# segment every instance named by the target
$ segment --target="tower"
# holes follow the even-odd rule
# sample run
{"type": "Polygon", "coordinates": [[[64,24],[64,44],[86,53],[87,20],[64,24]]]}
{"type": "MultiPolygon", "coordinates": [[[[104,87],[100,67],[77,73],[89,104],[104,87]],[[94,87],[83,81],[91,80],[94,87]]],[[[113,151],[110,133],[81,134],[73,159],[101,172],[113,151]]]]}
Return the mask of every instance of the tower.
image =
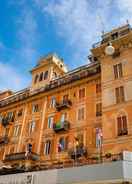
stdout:
{"type": "Polygon", "coordinates": [[[48,54],[48,55],[40,59],[37,65],[31,70],[32,78],[31,90],[37,89],[43,87],[47,84],[52,80],[54,80],[59,77],[63,75],[63,74],[67,72],[67,68],[65,64],[64,64],[62,59],[61,59],[55,54],[48,54]]]}
{"type": "Polygon", "coordinates": [[[102,120],[104,152],[107,151],[116,153],[121,151],[125,149],[128,150],[132,150],[131,136],[132,134],[132,112],[131,114],[132,106],[132,30],[129,24],[120,27],[109,32],[104,34],[100,43],[94,44],[92,49],[92,53],[94,57],[98,58],[101,65],[101,72],[102,94],[102,108],[103,116],[102,120]]]}

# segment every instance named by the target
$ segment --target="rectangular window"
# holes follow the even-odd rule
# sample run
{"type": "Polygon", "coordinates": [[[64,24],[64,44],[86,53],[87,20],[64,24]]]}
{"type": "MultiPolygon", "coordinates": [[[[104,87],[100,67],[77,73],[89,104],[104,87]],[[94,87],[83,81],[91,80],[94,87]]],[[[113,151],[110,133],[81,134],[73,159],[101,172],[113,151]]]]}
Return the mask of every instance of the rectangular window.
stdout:
{"type": "Polygon", "coordinates": [[[121,86],[115,89],[116,100],[116,103],[121,103],[125,101],[124,91],[124,87],[122,86],[121,86]]]}
{"type": "Polygon", "coordinates": [[[35,128],[36,124],[35,121],[33,121],[29,123],[29,127],[28,132],[30,136],[35,130],[35,128]]]}
{"type": "Polygon", "coordinates": [[[118,136],[127,135],[128,134],[127,125],[127,120],[126,116],[121,116],[117,118],[117,127],[118,133],[117,131],[118,135],[118,136]]]}
{"type": "Polygon", "coordinates": [[[100,93],[101,91],[101,83],[97,83],[99,84],[96,84],[96,93],[100,93]]]}
{"type": "Polygon", "coordinates": [[[20,135],[21,127],[21,125],[17,125],[14,127],[13,136],[15,136],[16,137],[20,135]]]}
{"type": "Polygon", "coordinates": [[[47,141],[46,142],[44,148],[44,153],[45,155],[49,155],[50,154],[51,146],[51,141],[49,140],[47,141]]]}
{"type": "Polygon", "coordinates": [[[47,128],[53,128],[53,125],[54,121],[53,123],[54,119],[52,115],[51,117],[48,117],[48,123],[47,128]]]}
{"type": "Polygon", "coordinates": [[[37,104],[33,104],[32,108],[32,112],[39,112],[39,105],[37,104]]]}
{"type": "Polygon", "coordinates": [[[97,103],[96,106],[96,116],[99,117],[97,116],[102,116],[102,103],[97,103]]]}
{"type": "Polygon", "coordinates": [[[56,98],[53,96],[51,97],[50,108],[54,108],[56,104],[56,98]]]}
{"type": "Polygon", "coordinates": [[[117,64],[113,66],[114,68],[114,73],[115,79],[121,78],[123,75],[122,67],[122,63],[118,63],[120,64],[117,64]]]}
{"type": "Polygon", "coordinates": [[[83,88],[79,90],[79,99],[81,99],[85,97],[85,88],[83,88]]]}
{"type": "Polygon", "coordinates": [[[78,120],[84,120],[84,107],[83,107],[79,109],[78,110],[78,120]]]}
{"type": "Polygon", "coordinates": [[[61,115],[60,121],[63,122],[67,119],[67,113],[66,112],[62,114],[61,115]]]}
{"type": "Polygon", "coordinates": [[[15,112],[8,112],[7,115],[8,119],[10,122],[14,122],[15,118],[15,112]]]}
{"type": "Polygon", "coordinates": [[[69,101],[68,100],[68,95],[64,95],[63,98],[63,102],[69,101]]]}
{"type": "Polygon", "coordinates": [[[23,109],[21,109],[17,112],[17,116],[20,117],[21,117],[23,113],[23,109]]]}

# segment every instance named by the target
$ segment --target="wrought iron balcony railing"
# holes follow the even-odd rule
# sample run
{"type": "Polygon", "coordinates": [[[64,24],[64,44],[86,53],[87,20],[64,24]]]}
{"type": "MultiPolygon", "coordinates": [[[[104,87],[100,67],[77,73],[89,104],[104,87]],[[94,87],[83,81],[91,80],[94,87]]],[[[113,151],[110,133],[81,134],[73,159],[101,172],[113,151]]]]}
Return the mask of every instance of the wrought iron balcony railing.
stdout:
{"type": "Polygon", "coordinates": [[[126,129],[122,129],[124,130],[120,130],[118,133],[118,136],[127,135],[128,134],[128,130],[126,129]]]}
{"type": "Polygon", "coordinates": [[[70,127],[70,123],[69,122],[65,120],[66,121],[62,122],[61,121],[54,124],[53,126],[53,130],[57,133],[63,131],[68,131],[70,127]]]}
{"type": "Polygon", "coordinates": [[[71,107],[72,103],[70,100],[64,100],[60,103],[56,103],[56,107],[57,111],[60,111],[64,109],[69,108],[71,107]]]}
{"type": "Polygon", "coordinates": [[[24,160],[30,160],[35,161],[39,160],[39,155],[33,152],[29,153],[27,157],[26,152],[21,152],[19,153],[14,153],[6,155],[5,156],[4,162],[5,161],[9,161],[24,160]]]}
{"type": "Polygon", "coordinates": [[[9,140],[10,139],[6,136],[2,136],[4,137],[0,137],[0,145],[8,144],[9,140]]]}

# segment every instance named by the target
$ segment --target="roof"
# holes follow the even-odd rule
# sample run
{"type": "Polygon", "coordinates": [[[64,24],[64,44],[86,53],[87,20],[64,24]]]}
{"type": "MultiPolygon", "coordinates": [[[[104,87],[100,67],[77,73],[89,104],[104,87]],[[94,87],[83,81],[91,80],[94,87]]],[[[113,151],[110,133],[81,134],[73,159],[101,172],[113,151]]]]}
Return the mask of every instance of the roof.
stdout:
{"type": "Polygon", "coordinates": [[[8,97],[4,98],[5,99],[0,100],[0,107],[3,107],[12,103],[24,100],[30,97],[38,94],[41,93],[47,92],[59,87],[69,84],[81,79],[90,77],[97,74],[98,73],[100,73],[100,64],[98,62],[88,64],[77,68],[68,72],[61,77],[58,78],[54,80],[50,81],[50,83],[46,85],[45,86],[35,90],[31,91],[30,88],[26,88],[13,94],[8,97]]]}

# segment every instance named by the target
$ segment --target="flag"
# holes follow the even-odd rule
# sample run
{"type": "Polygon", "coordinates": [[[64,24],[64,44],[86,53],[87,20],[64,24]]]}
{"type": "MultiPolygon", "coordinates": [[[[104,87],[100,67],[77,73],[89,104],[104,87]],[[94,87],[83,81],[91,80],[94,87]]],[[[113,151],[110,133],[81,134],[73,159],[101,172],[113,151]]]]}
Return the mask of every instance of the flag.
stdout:
{"type": "Polygon", "coordinates": [[[58,144],[58,152],[61,152],[62,150],[62,146],[59,142],[58,144]]]}
{"type": "Polygon", "coordinates": [[[96,148],[101,148],[102,144],[103,136],[102,129],[100,128],[96,128],[96,148]]]}

